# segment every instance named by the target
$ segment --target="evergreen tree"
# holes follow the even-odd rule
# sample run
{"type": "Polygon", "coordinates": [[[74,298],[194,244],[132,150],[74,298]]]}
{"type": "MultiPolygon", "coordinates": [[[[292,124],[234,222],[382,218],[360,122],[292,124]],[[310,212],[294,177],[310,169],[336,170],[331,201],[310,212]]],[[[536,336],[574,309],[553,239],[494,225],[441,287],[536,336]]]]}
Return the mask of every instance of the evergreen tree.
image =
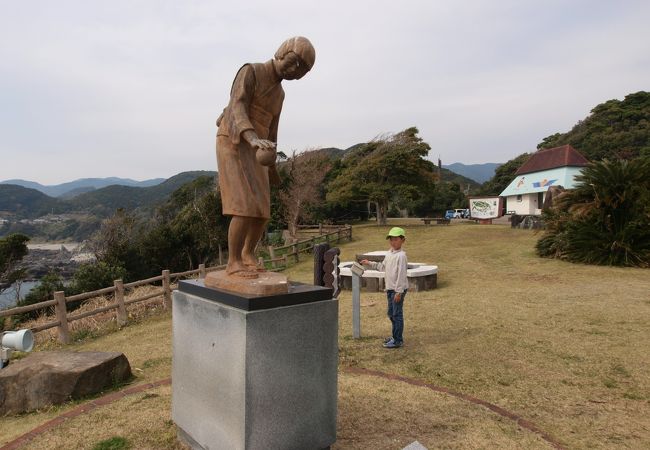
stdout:
{"type": "Polygon", "coordinates": [[[394,202],[397,206],[405,206],[421,197],[423,192],[434,187],[436,177],[433,163],[425,158],[431,147],[419,137],[417,128],[411,127],[399,133],[380,138],[359,147],[344,160],[344,167],[336,178],[329,186],[327,201],[337,204],[348,204],[352,202],[371,202],[377,205],[378,224],[385,225],[390,202],[394,202]]]}

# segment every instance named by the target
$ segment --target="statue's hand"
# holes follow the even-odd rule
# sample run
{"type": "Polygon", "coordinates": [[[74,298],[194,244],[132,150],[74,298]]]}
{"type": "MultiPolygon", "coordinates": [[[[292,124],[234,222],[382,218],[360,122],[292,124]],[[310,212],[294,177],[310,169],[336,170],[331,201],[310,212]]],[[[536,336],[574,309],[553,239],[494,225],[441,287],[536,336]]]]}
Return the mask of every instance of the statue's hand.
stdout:
{"type": "Polygon", "coordinates": [[[254,148],[259,149],[270,151],[274,151],[276,148],[276,144],[273,142],[269,140],[263,139],[261,139],[257,138],[259,139],[254,139],[251,143],[251,144],[254,148]]]}

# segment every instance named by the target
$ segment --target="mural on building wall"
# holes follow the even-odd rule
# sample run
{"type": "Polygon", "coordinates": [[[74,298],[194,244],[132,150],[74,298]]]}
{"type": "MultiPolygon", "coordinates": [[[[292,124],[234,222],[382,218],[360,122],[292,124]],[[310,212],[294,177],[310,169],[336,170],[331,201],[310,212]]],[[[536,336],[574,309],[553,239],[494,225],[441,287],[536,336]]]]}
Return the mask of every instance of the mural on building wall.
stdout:
{"type": "Polygon", "coordinates": [[[555,179],[549,180],[545,178],[541,181],[532,183],[533,187],[537,188],[544,187],[548,187],[554,184],[554,183],[559,180],[555,179]]]}

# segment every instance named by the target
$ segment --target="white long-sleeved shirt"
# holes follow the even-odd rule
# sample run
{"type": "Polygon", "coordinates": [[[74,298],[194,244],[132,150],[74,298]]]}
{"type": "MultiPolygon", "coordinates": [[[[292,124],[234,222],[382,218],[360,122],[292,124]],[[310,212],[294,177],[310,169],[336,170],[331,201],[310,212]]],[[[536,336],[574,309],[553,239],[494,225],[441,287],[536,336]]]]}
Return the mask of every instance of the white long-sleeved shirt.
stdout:
{"type": "Polygon", "coordinates": [[[404,293],[408,288],[408,284],[407,273],[408,265],[406,253],[402,250],[394,250],[391,248],[389,252],[385,257],[383,262],[369,262],[369,265],[372,269],[385,272],[385,286],[386,290],[393,290],[397,293],[404,293]]]}

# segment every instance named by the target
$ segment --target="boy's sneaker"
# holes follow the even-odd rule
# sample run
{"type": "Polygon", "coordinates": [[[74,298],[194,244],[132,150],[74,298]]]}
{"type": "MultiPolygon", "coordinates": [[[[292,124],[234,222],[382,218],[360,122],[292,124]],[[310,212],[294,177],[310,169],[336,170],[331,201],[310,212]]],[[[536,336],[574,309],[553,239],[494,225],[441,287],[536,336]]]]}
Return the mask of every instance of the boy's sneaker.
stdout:
{"type": "Polygon", "coordinates": [[[383,344],[385,344],[391,341],[392,339],[393,341],[393,337],[391,336],[392,337],[388,337],[383,340],[383,344]]]}
{"type": "Polygon", "coordinates": [[[402,343],[398,343],[393,339],[391,338],[389,341],[383,344],[383,347],[386,348],[392,349],[401,347],[402,345],[402,343]]]}

